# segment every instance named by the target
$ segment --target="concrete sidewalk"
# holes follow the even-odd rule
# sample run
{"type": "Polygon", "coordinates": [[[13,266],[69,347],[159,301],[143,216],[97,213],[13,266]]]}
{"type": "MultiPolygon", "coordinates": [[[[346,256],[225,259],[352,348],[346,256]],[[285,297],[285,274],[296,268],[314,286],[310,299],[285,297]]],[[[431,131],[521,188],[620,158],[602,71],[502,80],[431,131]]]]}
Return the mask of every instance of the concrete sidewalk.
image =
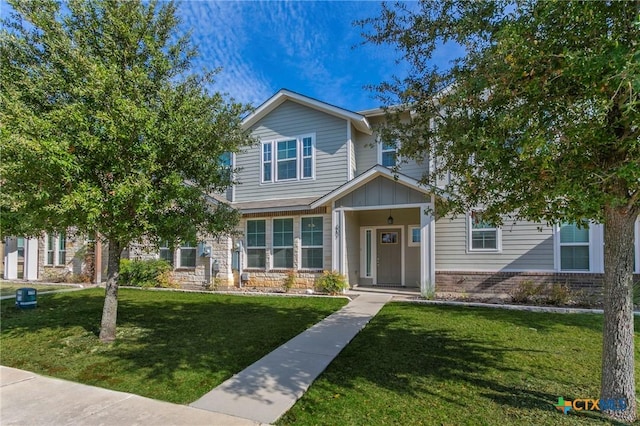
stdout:
{"type": "Polygon", "coordinates": [[[84,385],[68,381],[44,377],[26,371],[0,366],[0,422],[3,426],[14,425],[100,425],[108,426],[137,425],[143,426],[198,425],[226,425],[233,426],[256,425],[256,422],[223,414],[155,400],[131,394],[84,385]]]}
{"type": "Polygon", "coordinates": [[[273,423],[294,405],[318,376],[353,338],[379,311],[393,297],[388,294],[359,294],[355,299],[343,308],[289,341],[220,385],[189,406],[249,419],[261,423],[273,423]]]}

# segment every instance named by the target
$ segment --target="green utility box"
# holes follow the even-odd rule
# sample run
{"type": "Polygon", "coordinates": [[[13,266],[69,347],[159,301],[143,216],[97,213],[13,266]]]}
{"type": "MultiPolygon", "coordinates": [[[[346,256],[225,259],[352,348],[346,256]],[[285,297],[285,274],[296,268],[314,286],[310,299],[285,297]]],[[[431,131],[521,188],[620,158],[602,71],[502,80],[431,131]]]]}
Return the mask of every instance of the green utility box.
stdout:
{"type": "Polygon", "coordinates": [[[16,291],[16,307],[20,309],[31,309],[37,307],[37,290],[34,288],[21,288],[16,291]]]}

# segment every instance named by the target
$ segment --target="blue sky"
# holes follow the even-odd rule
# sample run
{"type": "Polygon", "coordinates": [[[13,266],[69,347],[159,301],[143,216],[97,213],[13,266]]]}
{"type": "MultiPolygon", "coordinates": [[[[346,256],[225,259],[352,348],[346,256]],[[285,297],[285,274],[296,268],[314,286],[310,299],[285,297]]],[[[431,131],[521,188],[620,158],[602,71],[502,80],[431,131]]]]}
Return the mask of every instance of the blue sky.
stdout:
{"type": "Polygon", "coordinates": [[[214,89],[228,94],[238,100],[257,106],[282,87],[352,110],[360,110],[379,106],[379,102],[364,86],[378,83],[401,71],[401,66],[395,63],[396,55],[392,48],[369,45],[362,45],[361,28],[354,26],[356,20],[379,15],[380,1],[294,1],[290,2],[224,1],[184,1],[178,6],[183,28],[191,30],[193,40],[200,52],[199,64],[209,68],[222,67],[214,89]]]}
{"type": "MultiPolygon", "coordinates": [[[[390,79],[394,75],[403,75],[404,66],[395,62],[399,55],[392,47],[363,44],[362,29],[353,24],[357,20],[380,15],[381,1],[233,1],[183,0],[179,3],[178,12],[182,22],[179,32],[191,31],[192,40],[199,50],[200,55],[195,64],[197,68],[209,69],[222,68],[212,89],[225,93],[241,102],[258,106],[282,87],[354,111],[381,106],[373,91],[364,87],[390,79]]],[[[454,49],[447,48],[436,52],[439,65],[445,66],[452,54],[459,53],[454,49]]],[[[0,0],[0,8],[5,14],[7,6],[4,0],[0,0]]]]}

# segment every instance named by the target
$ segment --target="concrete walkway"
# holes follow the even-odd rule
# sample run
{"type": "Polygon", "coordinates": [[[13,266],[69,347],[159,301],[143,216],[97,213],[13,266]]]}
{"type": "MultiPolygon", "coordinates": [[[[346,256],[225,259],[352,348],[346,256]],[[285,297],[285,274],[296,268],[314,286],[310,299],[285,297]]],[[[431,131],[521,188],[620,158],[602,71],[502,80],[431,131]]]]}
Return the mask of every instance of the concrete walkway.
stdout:
{"type": "Polygon", "coordinates": [[[359,294],[355,299],[343,308],[289,341],[220,385],[189,406],[249,419],[261,423],[273,423],[294,405],[319,375],[353,338],[379,311],[393,297],[388,294],[359,294]]]}
{"type": "Polygon", "coordinates": [[[140,426],[209,425],[248,426],[257,424],[252,421],[223,414],[155,400],[139,396],[42,376],[26,371],[0,366],[0,422],[3,426],[14,425],[98,425],[107,426],[136,425],[140,426]]]}

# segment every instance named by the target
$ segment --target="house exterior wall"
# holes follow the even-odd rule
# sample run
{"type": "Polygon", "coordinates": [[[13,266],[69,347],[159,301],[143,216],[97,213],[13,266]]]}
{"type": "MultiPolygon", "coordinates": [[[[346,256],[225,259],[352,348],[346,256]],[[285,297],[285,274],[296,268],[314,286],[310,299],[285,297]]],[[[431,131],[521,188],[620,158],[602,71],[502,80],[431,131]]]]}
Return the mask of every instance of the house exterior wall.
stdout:
{"type": "MultiPolygon", "coordinates": [[[[367,135],[363,133],[358,133],[356,142],[354,145],[356,159],[356,176],[362,174],[372,167],[379,163],[379,159],[378,134],[374,131],[373,135],[367,135]]],[[[421,179],[423,175],[429,171],[429,164],[428,157],[425,157],[424,161],[418,162],[414,160],[401,160],[399,167],[399,172],[417,180],[421,179]]],[[[374,128],[383,124],[384,120],[383,116],[368,117],[370,123],[374,128]]]]}
{"type": "Polygon", "coordinates": [[[84,235],[75,234],[73,230],[69,230],[66,234],[66,258],[64,264],[57,264],[51,265],[47,264],[47,235],[38,238],[38,279],[47,282],[91,282],[94,274],[93,245],[86,240],[84,235]]]}
{"type": "MultiPolygon", "coordinates": [[[[246,224],[248,220],[265,220],[265,248],[266,268],[251,268],[244,266],[242,271],[249,274],[249,281],[243,284],[243,288],[281,290],[284,286],[284,282],[290,272],[295,272],[296,282],[293,290],[314,289],[316,278],[321,275],[323,270],[331,269],[332,232],[331,211],[323,213],[311,213],[307,212],[297,215],[280,215],[276,213],[269,215],[253,214],[242,219],[237,230],[239,234],[235,241],[242,240],[245,247],[245,253],[242,264],[247,266],[246,251],[246,224]],[[303,217],[322,217],[323,237],[323,267],[319,269],[303,269],[301,263],[302,244],[301,227],[303,217]],[[289,269],[273,268],[273,219],[291,218],[293,222],[293,268],[289,269]]],[[[237,273],[233,282],[230,287],[239,287],[237,273]]]]}
{"type": "Polygon", "coordinates": [[[436,271],[543,271],[554,272],[553,230],[547,226],[531,222],[521,221],[513,225],[505,224],[501,230],[502,248],[501,252],[489,252],[469,251],[468,246],[469,235],[467,216],[460,216],[456,218],[446,217],[439,219],[436,223],[436,271]]]}
{"type": "Polygon", "coordinates": [[[315,179],[261,183],[261,145],[257,144],[246,151],[236,155],[236,165],[240,168],[237,177],[241,184],[236,187],[235,202],[302,197],[322,196],[348,180],[347,127],[347,120],[342,119],[290,101],[286,101],[252,127],[252,135],[262,141],[276,140],[315,133],[315,179]]]}
{"type": "Polygon", "coordinates": [[[369,207],[408,204],[417,204],[425,202],[425,195],[401,184],[382,177],[377,178],[339,199],[335,203],[336,207],[369,207]]]}

